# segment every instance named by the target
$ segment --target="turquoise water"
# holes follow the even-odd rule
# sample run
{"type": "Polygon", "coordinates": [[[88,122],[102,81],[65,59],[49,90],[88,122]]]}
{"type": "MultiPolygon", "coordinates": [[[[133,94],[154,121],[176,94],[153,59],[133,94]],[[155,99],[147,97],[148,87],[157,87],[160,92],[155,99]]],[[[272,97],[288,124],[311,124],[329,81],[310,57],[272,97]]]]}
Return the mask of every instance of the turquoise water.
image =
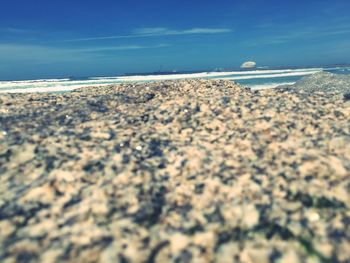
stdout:
{"type": "Polygon", "coordinates": [[[239,83],[245,86],[251,86],[266,85],[268,86],[273,85],[277,85],[285,83],[290,83],[295,82],[302,78],[304,76],[293,76],[289,77],[280,77],[268,79],[263,80],[258,78],[245,80],[238,80],[237,83],[239,83]]]}
{"type": "MultiPolygon", "coordinates": [[[[304,77],[314,71],[299,71],[297,72],[293,71],[288,73],[269,73],[270,78],[265,78],[266,74],[253,75],[248,79],[238,79],[232,80],[244,86],[261,89],[266,88],[271,88],[276,87],[280,85],[292,84],[296,82],[304,77]],[[296,73],[301,73],[296,76],[292,75],[296,73]]],[[[350,74],[350,67],[345,67],[343,68],[322,68],[321,70],[326,72],[330,72],[336,74],[350,74]]],[[[225,77],[226,79],[230,79],[230,77],[238,77],[233,75],[225,77]]]]}

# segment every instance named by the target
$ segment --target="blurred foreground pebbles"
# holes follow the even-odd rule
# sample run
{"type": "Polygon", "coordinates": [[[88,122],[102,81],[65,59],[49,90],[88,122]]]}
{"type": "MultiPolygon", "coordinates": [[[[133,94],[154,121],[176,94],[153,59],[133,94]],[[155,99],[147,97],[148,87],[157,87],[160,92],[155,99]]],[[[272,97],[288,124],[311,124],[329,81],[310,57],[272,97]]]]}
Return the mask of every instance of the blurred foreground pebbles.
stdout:
{"type": "Polygon", "coordinates": [[[253,91],[227,81],[188,80],[89,88],[61,94],[16,94],[0,95],[0,262],[274,262],[350,262],[350,101],[346,100],[333,89],[323,91],[308,92],[295,88],[253,91]]]}

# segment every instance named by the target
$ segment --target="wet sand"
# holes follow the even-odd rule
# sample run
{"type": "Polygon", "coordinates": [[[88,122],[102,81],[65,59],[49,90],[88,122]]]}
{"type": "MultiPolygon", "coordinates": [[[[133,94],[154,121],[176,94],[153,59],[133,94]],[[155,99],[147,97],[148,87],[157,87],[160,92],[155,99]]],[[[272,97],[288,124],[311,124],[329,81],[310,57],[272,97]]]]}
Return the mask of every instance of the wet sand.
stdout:
{"type": "Polygon", "coordinates": [[[298,262],[350,262],[350,101],[334,91],[308,93],[302,90],[288,88],[275,90],[253,91],[227,81],[187,80],[90,88],[62,94],[0,94],[0,261],[5,262],[298,262]]]}

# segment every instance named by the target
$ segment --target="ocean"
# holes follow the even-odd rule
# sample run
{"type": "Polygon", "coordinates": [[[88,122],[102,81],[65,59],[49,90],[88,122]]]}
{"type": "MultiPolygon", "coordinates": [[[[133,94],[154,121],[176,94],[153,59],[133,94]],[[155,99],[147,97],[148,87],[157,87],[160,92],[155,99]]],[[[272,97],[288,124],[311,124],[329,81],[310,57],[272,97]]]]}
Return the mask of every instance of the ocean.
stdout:
{"type": "Polygon", "coordinates": [[[0,93],[17,93],[40,92],[65,92],[80,88],[92,86],[106,86],[114,84],[136,82],[143,82],[169,80],[190,79],[202,78],[207,79],[220,79],[229,80],[254,89],[265,89],[274,88],[280,85],[285,85],[294,83],[303,77],[312,74],[323,71],[340,74],[350,74],[350,67],[323,67],[318,68],[281,69],[261,69],[246,71],[210,72],[178,74],[158,75],[121,76],[111,77],[92,77],[81,79],[72,79],[68,78],[60,79],[42,79],[34,80],[12,81],[0,81],[0,93]]]}

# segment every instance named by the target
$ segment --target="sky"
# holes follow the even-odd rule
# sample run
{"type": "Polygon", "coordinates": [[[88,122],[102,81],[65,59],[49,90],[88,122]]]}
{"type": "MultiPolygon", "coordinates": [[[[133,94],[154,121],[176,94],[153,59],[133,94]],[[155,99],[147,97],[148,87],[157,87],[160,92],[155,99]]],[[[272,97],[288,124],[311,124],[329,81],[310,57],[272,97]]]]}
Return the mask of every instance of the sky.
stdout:
{"type": "Polygon", "coordinates": [[[350,0],[296,0],[292,1],[272,0],[229,1],[183,0],[114,1],[110,0],[1,0],[0,17],[0,79],[5,80],[44,78],[55,78],[71,76],[107,76],[128,73],[166,71],[193,71],[237,68],[245,61],[256,61],[259,66],[279,67],[323,65],[330,64],[350,63],[350,0]]]}

